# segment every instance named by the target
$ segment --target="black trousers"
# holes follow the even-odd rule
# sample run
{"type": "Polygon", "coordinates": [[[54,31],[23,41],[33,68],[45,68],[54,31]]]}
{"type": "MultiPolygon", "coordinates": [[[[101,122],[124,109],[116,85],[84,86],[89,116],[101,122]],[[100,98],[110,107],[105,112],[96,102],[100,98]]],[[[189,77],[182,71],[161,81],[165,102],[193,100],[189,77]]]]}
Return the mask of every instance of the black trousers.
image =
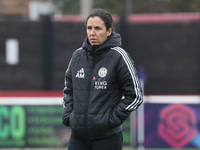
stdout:
{"type": "Polygon", "coordinates": [[[106,138],[91,140],[87,140],[76,137],[72,135],[71,136],[68,145],[68,149],[66,150],[122,150],[123,143],[123,139],[122,132],[120,132],[106,138]]]}

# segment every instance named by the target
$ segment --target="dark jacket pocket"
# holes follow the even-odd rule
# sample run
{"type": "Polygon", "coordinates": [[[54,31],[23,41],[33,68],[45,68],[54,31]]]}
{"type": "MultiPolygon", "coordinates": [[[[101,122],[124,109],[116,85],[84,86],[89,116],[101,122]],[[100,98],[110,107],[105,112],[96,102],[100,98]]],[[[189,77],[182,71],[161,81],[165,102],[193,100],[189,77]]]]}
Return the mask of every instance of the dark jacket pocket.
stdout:
{"type": "Polygon", "coordinates": [[[111,112],[110,117],[110,126],[113,127],[117,127],[121,125],[122,123],[123,122],[119,119],[121,118],[118,118],[116,114],[113,112],[111,112]]]}
{"type": "Polygon", "coordinates": [[[62,114],[62,123],[67,126],[69,126],[69,119],[70,113],[66,111],[65,107],[62,114]]]}

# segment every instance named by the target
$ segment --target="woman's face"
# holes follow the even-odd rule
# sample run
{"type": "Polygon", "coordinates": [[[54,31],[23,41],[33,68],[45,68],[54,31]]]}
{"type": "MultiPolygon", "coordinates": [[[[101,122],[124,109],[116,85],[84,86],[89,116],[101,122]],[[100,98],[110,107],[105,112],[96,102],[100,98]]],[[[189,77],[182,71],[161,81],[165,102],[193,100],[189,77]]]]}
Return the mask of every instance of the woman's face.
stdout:
{"type": "Polygon", "coordinates": [[[107,32],[106,27],[104,22],[100,17],[94,16],[96,17],[90,17],[87,22],[87,34],[89,41],[91,45],[100,45],[105,42],[108,37],[112,33],[112,29],[110,27],[108,31],[107,32]]]}

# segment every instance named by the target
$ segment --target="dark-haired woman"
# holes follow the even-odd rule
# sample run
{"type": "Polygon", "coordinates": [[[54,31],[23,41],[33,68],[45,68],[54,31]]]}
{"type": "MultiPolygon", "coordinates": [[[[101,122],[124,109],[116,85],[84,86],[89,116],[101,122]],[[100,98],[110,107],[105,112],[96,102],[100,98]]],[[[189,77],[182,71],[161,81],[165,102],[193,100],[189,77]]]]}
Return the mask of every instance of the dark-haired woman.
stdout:
{"type": "Polygon", "coordinates": [[[102,9],[94,9],[87,19],[86,24],[87,36],[84,41],[82,47],[76,50],[73,54],[70,62],[65,74],[65,87],[63,91],[64,95],[63,102],[64,109],[62,118],[65,125],[70,127],[72,131],[68,146],[68,150],[122,150],[123,137],[121,125],[125,121],[132,111],[136,110],[143,100],[142,89],[137,76],[133,61],[129,55],[121,46],[121,38],[119,34],[113,31],[113,22],[111,14],[102,9]]]}

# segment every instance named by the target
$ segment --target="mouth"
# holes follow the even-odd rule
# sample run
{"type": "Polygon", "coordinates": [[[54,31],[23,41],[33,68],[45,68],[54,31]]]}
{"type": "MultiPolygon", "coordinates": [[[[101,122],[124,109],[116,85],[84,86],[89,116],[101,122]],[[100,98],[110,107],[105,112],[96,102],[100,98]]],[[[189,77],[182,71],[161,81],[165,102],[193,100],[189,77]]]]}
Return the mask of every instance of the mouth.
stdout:
{"type": "Polygon", "coordinates": [[[90,39],[90,43],[92,44],[93,43],[97,43],[97,39],[90,39]]]}
{"type": "Polygon", "coordinates": [[[90,41],[97,41],[97,39],[90,39],[90,41]]]}

